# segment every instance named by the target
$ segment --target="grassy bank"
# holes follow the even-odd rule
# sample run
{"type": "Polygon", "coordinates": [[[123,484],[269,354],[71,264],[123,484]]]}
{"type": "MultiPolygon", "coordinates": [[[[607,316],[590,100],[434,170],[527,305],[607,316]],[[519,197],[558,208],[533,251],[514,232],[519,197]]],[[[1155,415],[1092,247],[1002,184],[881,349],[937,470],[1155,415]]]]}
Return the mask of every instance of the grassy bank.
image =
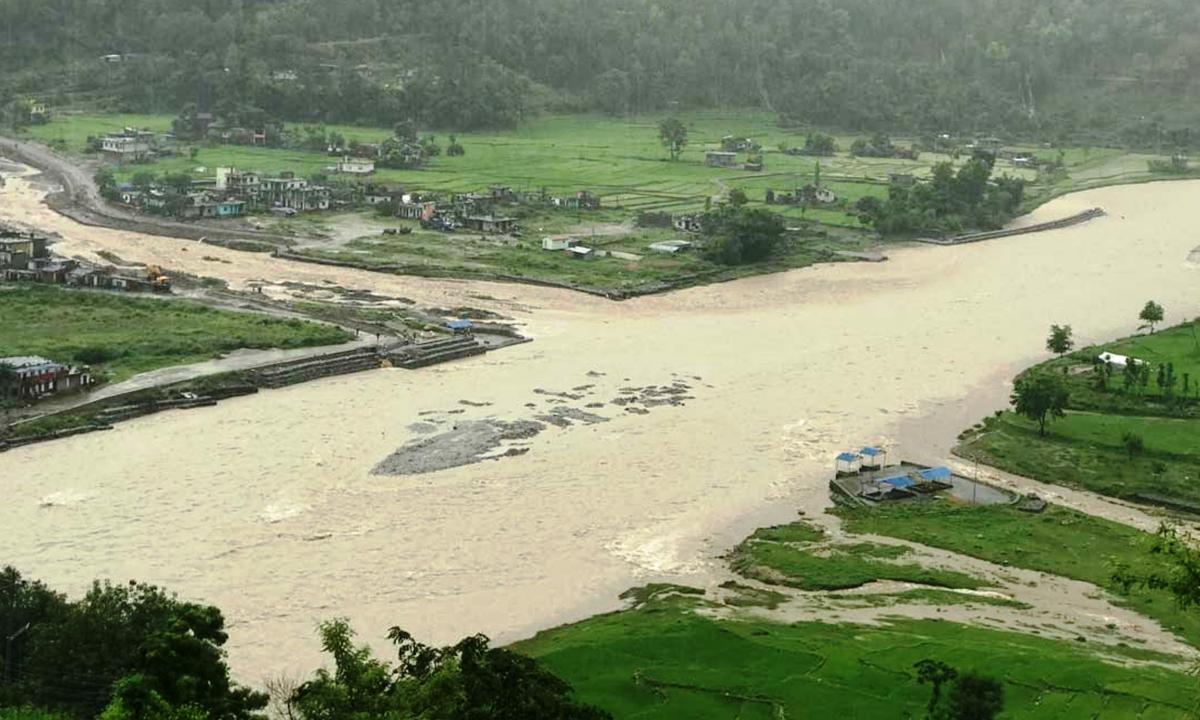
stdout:
{"type": "Polygon", "coordinates": [[[917,683],[913,663],[930,657],[964,670],[975,669],[1004,682],[1007,718],[1106,717],[1177,718],[1192,705],[1195,681],[1187,675],[1151,667],[1129,668],[1104,663],[1079,646],[1025,635],[982,629],[944,622],[897,620],[880,628],[801,622],[785,624],[747,619],[720,619],[693,611],[702,601],[676,598],[543,633],[515,648],[543,660],[551,670],[571,682],[584,700],[598,704],[622,719],[733,718],[772,720],[776,718],[831,717],[890,720],[922,717],[930,689],[917,683]]]}
{"type": "Polygon", "coordinates": [[[1040,436],[1034,422],[1006,411],[965,434],[956,450],[959,455],[1024,476],[1141,502],[1163,504],[1200,511],[1200,397],[1200,329],[1194,321],[1151,335],[1141,335],[1082,350],[1027,371],[1063,374],[1071,395],[1067,416],[1049,424],[1047,436],[1040,436]],[[1148,362],[1151,377],[1146,384],[1127,385],[1120,368],[1103,374],[1092,363],[1105,350],[1148,362]],[[1171,387],[1160,387],[1157,380],[1159,368],[1171,364],[1177,382],[1171,387]],[[1140,440],[1140,447],[1128,444],[1130,434],[1140,440]]]}
{"type": "Polygon", "coordinates": [[[88,364],[101,379],[118,382],[133,375],[164,367],[203,361],[237,349],[298,348],[347,342],[351,337],[339,328],[291,319],[280,319],[257,314],[220,310],[188,301],[69,290],[44,286],[0,286],[0,356],[40,355],[65,364],[88,364]]]}
{"type": "Polygon", "coordinates": [[[984,586],[983,582],[963,573],[925,567],[910,561],[908,548],[866,542],[851,544],[826,544],[818,531],[802,522],[789,526],[760,530],[737,547],[731,557],[731,567],[743,576],[763,582],[808,590],[835,590],[855,588],[880,580],[907,582],[946,588],[974,589],[984,586]]]}
{"type": "Polygon", "coordinates": [[[1114,593],[1125,604],[1195,644],[1200,646],[1200,614],[1179,608],[1169,594],[1161,591],[1124,591],[1111,578],[1119,565],[1146,569],[1148,564],[1159,561],[1148,554],[1150,535],[1130,527],[1053,505],[1041,514],[1028,514],[1008,506],[962,506],[949,503],[898,503],[869,508],[839,508],[834,512],[843,518],[849,532],[890,536],[1005,565],[1035,570],[1091,583],[1114,593]]]}

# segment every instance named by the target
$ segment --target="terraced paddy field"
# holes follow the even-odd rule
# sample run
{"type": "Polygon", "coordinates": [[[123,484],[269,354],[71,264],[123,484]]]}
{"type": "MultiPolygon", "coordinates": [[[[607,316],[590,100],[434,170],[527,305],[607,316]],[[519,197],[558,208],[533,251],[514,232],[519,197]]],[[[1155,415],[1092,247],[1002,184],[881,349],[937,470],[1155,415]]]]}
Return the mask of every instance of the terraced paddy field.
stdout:
{"type": "MultiPolygon", "coordinates": [[[[951,159],[935,153],[923,153],[918,160],[855,158],[847,154],[855,135],[838,134],[839,154],[828,158],[789,156],[780,148],[802,146],[807,130],[780,128],[774,115],[758,112],[731,111],[683,114],[691,140],[678,162],[669,162],[657,136],[658,116],[623,119],[594,116],[551,116],[532,119],[516,130],[458,134],[467,152],[463,158],[439,157],[421,170],[378,170],[373,179],[421,190],[466,192],[501,184],[528,191],[543,188],[560,194],[588,188],[602,197],[606,205],[636,212],[651,210],[685,211],[701,209],[707,199],[734,187],[745,190],[753,202],[761,202],[767,189],[783,192],[813,181],[818,160],[822,181],[849,204],[864,196],[885,197],[890,174],[927,175],[935,163],[951,159]],[[705,152],[716,149],[725,135],[750,137],[762,145],[765,165],[762,173],[706,166],[705,152]]],[[[120,168],[117,176],[127,180],[140,171],[192,173],[197,176],[212,175],[219,165],[273,173],[286,169],[304,175],[322,171],[334,162],[326,153],[198,144],[196,158],[189,157],[185,143],[181,155],[151,165],[120,168]]],[[[1067,174],[1034,187],[1030,197],[1038,202],[1079,187],[1148,177],[1146,156],[1099,148],[1064,150],[1067,174]]],[[[167,132],[171,116],[63,114],[46,125],[29,128],[28,136],[78,154],[84,150],[87,138],[129,126],[167,132]]],[[[855,229],[861,224],[840,206],[827,209],[786,209],[787,215],[855,229]]],[[[379,143],[391,130],[345,126],[325,126],[351,140],[379,143]]],[[[1035,181],[1037,174],[1002,161],[998,171],[1035,181]]],[[[1051,160],[1058,151],[1028,147],[1051,160]]],[[[432,133],[444,143],[449,133],[432,133]]],[[[912,140],[898,139],[905,146],[912,140]]]]}

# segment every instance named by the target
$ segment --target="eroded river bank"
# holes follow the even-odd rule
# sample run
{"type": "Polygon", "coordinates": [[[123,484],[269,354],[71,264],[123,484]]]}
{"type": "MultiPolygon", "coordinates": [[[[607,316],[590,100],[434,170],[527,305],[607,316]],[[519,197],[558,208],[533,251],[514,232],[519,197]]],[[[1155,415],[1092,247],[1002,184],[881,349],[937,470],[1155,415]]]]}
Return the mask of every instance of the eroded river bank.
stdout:
{"type": "Polygon", "coordinates": [[[502,641],[617,606],[621,589],[650,579],[705,584],[723,551],[756,525],[821,511],[829,501],[826,485],[835,452],[864,443],[902,443],[899,453],[915,461],[944,459],[959,429],[1006,402],[1008,377],[1039,357],[1049,323],[1071,323],[1082,342],[1132,333],[1139,308],[1152,297],[1176,320],[1200,314],[1200,275],[1191,208],[1200,183],[1189,182],[1104,189],[1058,199],[1034,214],[1047,220],[1099,205],[1109,216],[1075,228],[960,247],[896,249],[889,263],[824,266],[620,303],[537,287],[416,279],[294,263],[176,240],[81,226],[49,211],[30,178],[12,178],[0,192],[0,220],[11,219],[61,234],[58,252],[93,257],[101,251],[198,275],[221,277],[237,289],[264,282],[267,292],[284,295],[294,286],[335,285],[445,306],[477,306],[516,318],[537,342],[460,363],[417,372],[389,370],[321,381],[200,410],[133,421],[113,431],[0,455],[0,520],[8,562],[58,588],[79,593],[96,577],[149,580],[222,607],[230,620],[232,666],[248,682],[281,672],[307,672],[319,663],[314,624],[333,616],[348,616],[367,640],[396,624],[440,644],[480,630],[502,641]],[[605,417],[605,422],[549,423],[508,457],[416,474],[374,473],[396,450],[436,433],[464,423],[511,423],[555,416],[556,398],[590,385],[577,411],[605,417]],[[632,413],[609,403],[627,388],[668,387],[687,381],[688,400],[632,413]]]}

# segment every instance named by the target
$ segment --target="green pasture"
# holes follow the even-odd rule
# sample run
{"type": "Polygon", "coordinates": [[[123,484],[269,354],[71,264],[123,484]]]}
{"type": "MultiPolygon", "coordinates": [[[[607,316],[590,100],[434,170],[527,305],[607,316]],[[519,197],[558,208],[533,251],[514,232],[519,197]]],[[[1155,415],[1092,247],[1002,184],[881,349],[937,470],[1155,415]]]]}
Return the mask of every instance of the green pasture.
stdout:
{"type": "Polygon", "coordinates": [[[117,382],[139,373],[164,367],[203,361],[237,349],[295,348],[344,343],[351,337],[337,327],[290,319],[280,319],[258,314],[219,310],[194,302],[162,298],[142,298],[109,293],[65,290],[56,287],[26,286],[0,286],[0,356],[40,355],[62,363],[89,364],[100,378],[117,382]]]}
{"type": "Polygon", "coordinates": [[[1195,699],[1195,680],[1190,675],[1156,667],[1125,667],[1105,662],[1083,645],[944,622],[900,620],[876,627],[808,622],[778,623],[755,619],[723,619],[693,610],[696,601],[676,600],[595,618],[546,632],[513,648],[535,657],[573,685],[582,699],[599,705],[623,720],[692,718],[706,720],[826,717],[890,720],[923,718],[930,690],[916,681],[914,663],[933,658],[965,671],[975,670],[1003,681],[1007,706],[1001,717],[1035,720],[1102,717],[1164,720],[1181,717],[1195,699]]]}

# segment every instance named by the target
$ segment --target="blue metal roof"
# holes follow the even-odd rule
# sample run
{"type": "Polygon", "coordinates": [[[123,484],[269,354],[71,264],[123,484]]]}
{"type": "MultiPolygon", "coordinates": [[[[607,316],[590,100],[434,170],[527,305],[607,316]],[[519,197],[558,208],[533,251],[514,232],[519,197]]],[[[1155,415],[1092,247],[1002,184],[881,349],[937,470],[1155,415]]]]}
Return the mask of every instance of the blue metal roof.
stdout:
{"type": "Polygon", "coordinates": [[[837,456],[837,460],[840,462],[853,462],[859,459],[859,456],[849,452],[845,452],[837,456]]]}
{"type": "Polygon", "coordinates": [[[889,484],[897,488],[907,488],[913,486],[915,483],[911,478],[905,475],[897,475],[880,480],[881,483],[889,484]]]}
{"type": "Polygon", "coordinates": [[[473,327],[471,320],[461,319],[459,320],[452,320],[447,322],[446,325],[449,329],[455,330],[462,329],[468,329],[473,327]]]}
{"type": "Polygon", "coordinates": [[[919,472],[919,475],[927,481],[942,480],[948,479],[953,475],[950,469],[946,467],[938,467],[925,470],[919,472]]]}
{"type": "Polygon", "coordinates": [[[864,447],[860,452],[861,455],[869,457],[873,457],[884,454],[884,451],[878,448],[872,447],[864,447]]]}

